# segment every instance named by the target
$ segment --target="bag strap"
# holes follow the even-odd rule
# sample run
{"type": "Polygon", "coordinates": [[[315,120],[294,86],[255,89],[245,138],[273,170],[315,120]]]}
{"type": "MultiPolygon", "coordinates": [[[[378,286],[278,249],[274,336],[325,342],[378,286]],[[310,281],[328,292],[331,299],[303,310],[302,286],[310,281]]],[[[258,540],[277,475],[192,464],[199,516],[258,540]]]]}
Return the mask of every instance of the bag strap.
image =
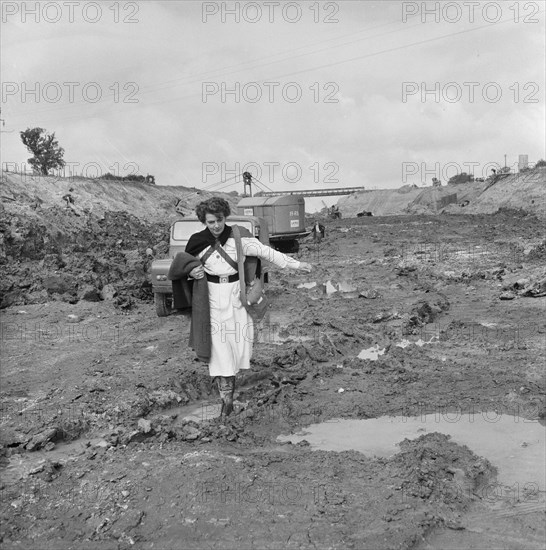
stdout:
{"type": "Polygon", "coordinates": [[[216,248],[218,252],[231,267],[236,270],[238,269],[238,263],[233,260],[227,253],[220,244],[221,243],[217,243],[217,247],[216,248]]]}
{"type": "Polygon", "coordinates": [[[232,226],[232,231],[235,241],[236,245],[238,268],[239,273],[240,289],[240,298],[241,302],[246,309],[248,306],[246,295],[246,285],[245,278],[244,261],[244,257],[240,232],[237,225],[232,226]]]}
{"type": "Polygon", "coordinates": [[[238,270],[238,265],[227,253],[222,247],[217,240],[214,245],[210,246],[206,253],[200,258],[201,264],[202,262],[203,266],[210,256],[216,251],[220,254],[227,263],[234,269],[238,270]]]}
{"type": "Polygon", "coordinates": [[[214,253],[215,249],[215,245],[211,245],[207,251],[205,253],[200,259],[201,263],[204,265],[205,263],[212,254],[214,253]]]}

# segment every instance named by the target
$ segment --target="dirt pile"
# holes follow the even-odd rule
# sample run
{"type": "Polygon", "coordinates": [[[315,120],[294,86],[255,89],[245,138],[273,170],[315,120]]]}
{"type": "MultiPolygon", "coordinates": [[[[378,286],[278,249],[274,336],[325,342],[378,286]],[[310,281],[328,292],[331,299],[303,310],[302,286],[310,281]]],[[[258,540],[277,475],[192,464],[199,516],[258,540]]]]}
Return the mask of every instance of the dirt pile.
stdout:
{"type": "Polygon", "coordinates": [[[496,212],[503,208],[517,210],[523,210],[534,214],[542,218],[546,217],[546,167],[541,167],[506,177],[487,187],[475,200],[470,202],[466,208],[470,214],[488,214],[496,212]]]}
{"type": "Polygon", "coordinates": [[[474,182],[456,185],[449,185],[438,188],[418,188],[407,185],[395,190],[373,190],[353,194],[339,200],[338,204],[345,217],[355,217],[359,212],[370,211],[376,216],[412,214],[439,214],[443,213],[458,214],[491,214],[503,209],[522,210],[543,218],[546,217],[546,167],[541,167],[508,176],[495,182],[491,179],[481,182],[474,182]]]}
{"type": "Polygon", "coordinates": [[[156,253],[165,253],[168,240],[164,224],[148,224],[125,212],[106,212],[100,219],[92,215],[75,218],[65,210],[57,206],[42,208],[39,216],[30,218],[20,215],[2,211],[0,226],[3,236],[0,248],[0,260],[4,276],[0,283],[2,299],[0,307],[46,302],[50,300],[60,300],[75,304],[78,300],[98,301],[106,298],[115,299],[119,305],[130,304],[131,298],[151,299],[151,292],[147,274],[150,263],[156,253]]]}
{"type": "MultiPolygon", "coordinates": [[[[191,189],[159,187],[148,184],[79,179],[62,179],[4,173],[2,179],[2,204],[0,208],[0,263],[4,276],[0,283],[0,308],[58,300],[74,303],[81,299],[93,301],[111,299],[122,307],[129,307],[133,299],[151,299],[151,287],[148,277],[149,266],[154,258],[163,256],[167,252],[169,238],[168,227],[181,216],[175,209],[175,203],[181,198],[178,207],[180,212],[191,213],[197,202],[209,198],[210,194],[191,189]],[[69,193],[74,199],[74,205],[69,209],[62,197],[69,193]]],[[[236,197],[225,195],[232,204],[236,197]]]]}
{"type": "MultiPolygon", "coordinates": [[[[142,221],[170,223],[179,217],[175,207],[185,215],[192,213],[196,203],[209,198],[212,194],[198,189],[179,186],[160,186],[136,182],[127,182],[73,177],[67,178],[27,175],[8,172],[2,172],[2,188],[1,197],[7,211],[16,213],[24,212],[27,217],[40,217],[41,210],[56,206],[65,207],[64,196],[69,193],[73,196],[75,209],[81,215],[92,215],[100,219],[106,212],[124,211],[132,214],[142,221]]],[[[230,194],[216,193],[235,205],[239,197],[230,194]]]]}
{"type": "Polygon", "coordinates": [[[344,217],[355,217],[359,212],[366,211],[372,212],[374,216],[380,216],[399,215],[404,213],[406,208],[422,193],[422,189],[415,188],[408,185],[395,190],[373,190],[356,193],[350,195],[342,198],[338,201],[338,205],[344,217]]]}

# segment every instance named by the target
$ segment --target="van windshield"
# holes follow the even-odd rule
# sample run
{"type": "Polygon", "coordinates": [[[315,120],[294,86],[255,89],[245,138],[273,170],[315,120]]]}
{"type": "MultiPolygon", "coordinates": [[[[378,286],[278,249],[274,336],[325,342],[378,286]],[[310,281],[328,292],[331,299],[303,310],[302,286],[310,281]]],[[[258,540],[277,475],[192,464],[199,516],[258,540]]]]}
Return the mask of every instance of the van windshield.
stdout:
{"type": "MultiPolygon", "coordinates": [[[[187,242],[192,234],[202,231],[206,227],[198,220],[180,220],[174,224],[172,232],[172,240],[177,241],[187,242]]],[[[253,230],[252,221],[235,220],[231,221],[228,218],[227,225],[238,225],[247,228],[252,233],[253,230]]]]}

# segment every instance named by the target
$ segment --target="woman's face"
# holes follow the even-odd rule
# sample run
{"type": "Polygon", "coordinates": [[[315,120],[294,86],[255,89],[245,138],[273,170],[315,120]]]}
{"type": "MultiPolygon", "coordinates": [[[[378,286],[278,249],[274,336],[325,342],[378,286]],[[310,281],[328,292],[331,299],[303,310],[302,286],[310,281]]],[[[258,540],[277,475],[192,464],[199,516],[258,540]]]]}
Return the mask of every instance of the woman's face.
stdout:
{"type": "Polygon", "coordinates": [[[219,214],[215,215],[216,214],[207,213],[205,216],[205,223],[206,227],[210,230],[214,237],[219,237],[224,230],[225,226],[225,218],[223,214],[219,214]]]}

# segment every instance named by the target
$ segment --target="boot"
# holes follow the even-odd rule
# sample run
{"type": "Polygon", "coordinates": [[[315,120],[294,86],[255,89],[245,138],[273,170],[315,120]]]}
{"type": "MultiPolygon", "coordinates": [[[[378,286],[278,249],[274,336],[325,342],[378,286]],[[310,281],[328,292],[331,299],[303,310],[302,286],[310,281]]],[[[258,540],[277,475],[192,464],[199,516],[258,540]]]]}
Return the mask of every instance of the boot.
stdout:
{"type": "Polygon", "coordinates": [[[222,400],[221,416],[223,415],[228,416],[232,413],[233,409],[233,403],[235,387],[235,375],[230,377],[217,377],[217,383],[220,396],[222,400]]]}

